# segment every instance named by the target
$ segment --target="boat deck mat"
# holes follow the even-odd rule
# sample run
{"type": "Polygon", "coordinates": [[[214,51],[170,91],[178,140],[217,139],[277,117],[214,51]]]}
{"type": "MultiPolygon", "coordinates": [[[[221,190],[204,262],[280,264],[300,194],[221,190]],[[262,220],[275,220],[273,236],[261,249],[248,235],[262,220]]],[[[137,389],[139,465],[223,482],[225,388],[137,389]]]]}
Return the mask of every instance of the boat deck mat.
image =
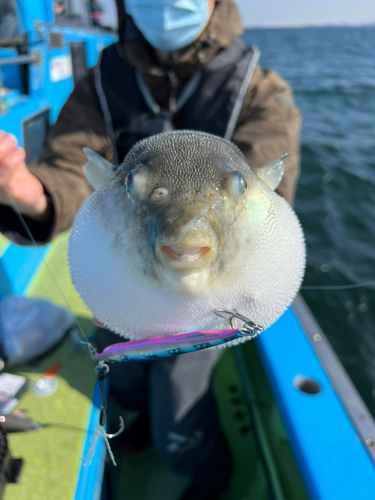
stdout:
{"type": "MultiPolygon", "coordinates": [[[[7,435],[13,458],[22,457],[24,461],[19,483],[6,485],[4,500],[33,500],[48,499],[69,500],[73,499],[80,467],[82,463],[83,444],[87,436],[87,424],[92,407],[92,399],[96,377],[94,371],[95,364],[91,359],[85,346],[78,348],[75,342],[68,336],[62,343],[33,365],[23,365],[7,371],[25,376],[29,382],[29,389],[21,398],[16,410],[25,411],[27,417],[44,425],[40,430],[7,435]],[[63,364],[56,376],[58,387],[55,393],[47,397],[37,397],[32,390],[34,382],[55,363],[63,364]]],[[[52,279],[46,265],[41,264],[25,291],[25,295],[46,298],[66,307],[65,302],[54,280],[56,280],[64,295],[69,301],[70,308],[79,318],[79,322],[87,335],[94,329],[88,312],[75,291],[70,279],[66,257],[67,237],[66,234],[55,241],[45,258],[54,278],[52,279]]]]}
{"type": "Polygon", "coordinates": [[[51,499],[68,500],[73,499],[79,470],[82,464],[82,455],[83,445],[87,435],[86,428],[92,405],[91,400],[95,382],[94,365],[87,356],[87,350],[78,354],[71,339],[67,338],[55,351],[34,366],[24,366],[10,372],[25,376],[30,382],[29,390],[21,397],[17,410],[25,411],[28,417],[44,426],[39,430],[12,434],[7,437],[13,458],[23,457],[24,462],[19,483],[6,485],[4,500],[30,500],[51,499]],[[56,377],[59,386],[55,393],[47,397],[39,397],[34,394],[32,387],[35,381],[52,365],[58,362],[62,363],[62,367],[56,377]]]}
{"type": "Polygon", "coordinates": [[[8,247],[9,243],[9,242],[4,236],[0,235],[0,257],[4,252],[7,247],[8,247]]]}

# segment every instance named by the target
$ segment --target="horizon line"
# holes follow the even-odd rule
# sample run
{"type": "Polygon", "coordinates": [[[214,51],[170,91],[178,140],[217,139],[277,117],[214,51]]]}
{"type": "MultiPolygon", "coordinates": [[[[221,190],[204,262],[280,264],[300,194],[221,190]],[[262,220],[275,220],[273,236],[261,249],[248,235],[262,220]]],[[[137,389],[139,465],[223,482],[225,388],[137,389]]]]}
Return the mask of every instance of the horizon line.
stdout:
{"type": "Polygon", "coordinates": [[[375,20],[368,23],[357,23],[359,24],[351,23],[337,23],[315,24],[305,24],[297,25],[298,24],[291,25],[263,25],[259,24],[253,25],[248,25],[244,26],[244,30],[251,29],[292,29],[315,28],[338,27],[348,27],[352,28],[365,27],[375,27],[375,20]]]}

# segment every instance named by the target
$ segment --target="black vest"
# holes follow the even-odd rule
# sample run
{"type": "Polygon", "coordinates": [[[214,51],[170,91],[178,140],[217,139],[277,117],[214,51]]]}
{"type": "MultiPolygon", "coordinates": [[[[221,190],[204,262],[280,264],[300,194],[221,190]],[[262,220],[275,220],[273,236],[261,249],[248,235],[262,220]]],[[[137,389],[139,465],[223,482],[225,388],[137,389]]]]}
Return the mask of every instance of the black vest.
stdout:
{"type": "MultiPolygon", "coordinates": [[[[236,102],[239,98],[245,83],[247,88],[250,81],[254,65],[255,51],[238,40],[227,49],[220,52],[202,71],[201,78],[197,87],[192,95],[185,104],[172,118],[174,129],[186,129],[202,131],[224,137],[236,102]]],[[[153,132],[148,123],[153,116],[139,88],[136,78],[135,69],[131,66],[118,55],[115,44],[104,50],[95,70],[95,82],[107,127],[107,131],[113,146],[115,163],[121,163],[126,154],[136,142],[157,132],[153,132]]]]}

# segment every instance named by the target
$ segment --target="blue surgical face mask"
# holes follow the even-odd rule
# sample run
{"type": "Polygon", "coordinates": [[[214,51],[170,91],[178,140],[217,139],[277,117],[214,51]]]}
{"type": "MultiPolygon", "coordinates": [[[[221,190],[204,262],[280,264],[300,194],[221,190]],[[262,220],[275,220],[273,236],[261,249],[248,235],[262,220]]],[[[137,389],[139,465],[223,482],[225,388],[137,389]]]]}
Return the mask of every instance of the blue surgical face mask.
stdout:
{"type": "Polygon", "coordinates": [[[188,45],[196,39],[203,30],[212,12],[213,8],[208,12],[208,0],[125,0],[127,13],[132,17],[135,24],[149,43],[154,47],[165,52],[172,52],[188,45]]]}

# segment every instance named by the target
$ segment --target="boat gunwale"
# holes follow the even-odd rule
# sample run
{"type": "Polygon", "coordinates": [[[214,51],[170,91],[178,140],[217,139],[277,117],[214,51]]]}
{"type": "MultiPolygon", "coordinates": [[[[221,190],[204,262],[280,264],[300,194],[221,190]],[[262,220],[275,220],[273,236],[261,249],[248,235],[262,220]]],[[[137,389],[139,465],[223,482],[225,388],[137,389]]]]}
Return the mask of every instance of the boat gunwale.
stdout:
{"type": "Polygon", "coordinates": [[[375,466],[375,421],[332,347],[329,341],[314,317],[300,293],[295,299],[292,305],[293,310],[301,324],[304,332],[319,360],[338,396],[372,461],[375,466]]]}

